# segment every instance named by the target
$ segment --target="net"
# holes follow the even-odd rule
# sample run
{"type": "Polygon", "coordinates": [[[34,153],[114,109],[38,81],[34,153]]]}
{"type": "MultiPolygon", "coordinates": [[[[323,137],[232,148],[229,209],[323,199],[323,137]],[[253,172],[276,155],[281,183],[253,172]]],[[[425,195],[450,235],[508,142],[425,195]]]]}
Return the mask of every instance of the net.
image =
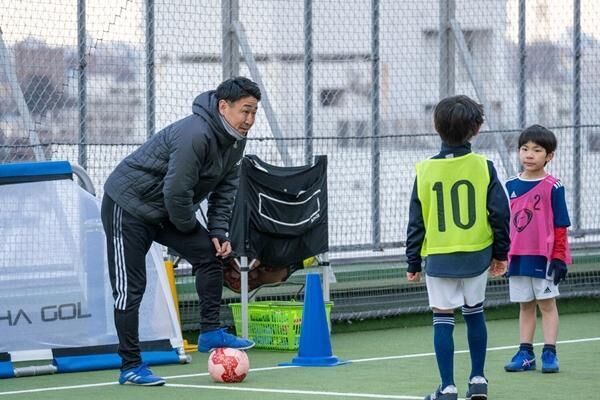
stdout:
{"type": "MultiPolygon", "coordinates": [[[[29,164],[0,164],[0,235],[4,238],[0,243],[0,252],[4,255],[0,261],[0,324],[3,334],[0,343],[0,354],[8,355],[11,362],[52,359],[60,371],[59,354],[65,356],[80,356],[106,353],[113,354],[118,368],[120,361],[115,353],[118,340],[114,326],[112,293],[106,262],[105,237],[100,218],[100,202],[71,179],[71,171],[68,163],[33,163],[29,164]],[[61,171],[52,170],[55,164],[59,164],[61,171]]],[[[140,342],[165,341],[169,349],[183,348],[181,334],[159,247],[154,246],[147,258],[148,271],[146,292],[140,310],[140,342]]],[[[104,360],[98,363],[93,361],[79,362],[79,370],[115,366],[104,360]]],[[[179,353],[173,352],[175,362],[179,362],[179,353]]]]}
{"type": "MultiPolygon", "coordinates": [[[[570,239],[579,256],[571,274],[574,293],[586,294],[597,278],[600,231],[599,187],[596,171],[600,161],[600,109],[598,105],[600,49],[600,4],[595,0],[490,0],[483,2],[440,0],[405,1],[387,0],[220,0],[85,0],[3,0],[0,25],[0,162],[62,158],[84,165],[98,190],[117,163],[157,130],[191,112],[191,102],[199,92],[215,88],[224,77],[240,74],[261,81],[264,96],[246,150],[273,165],[300,165],[309,162],[316,153],[328,155],[329,249],[339,283],[332,285],[336,302],[332,316],[351,316],[353,301],[359,316],[364,303],[372,315],[389,314],[401,309],[419,308],[424,298],[420,285],[408,286],[401,282],[408,207],[415,163],[436,153],[440,143],[432,128],[431,113],[440,96],[455,93],[466,94],[484,103],[487,120],[475,148],[494,161],[501,179],[508,179],[516,162],[515,137],[528,124],[540,123],[555,131],[560,147],[548,170],[564,182],[572,224],[570,239]]],[[[190,316],[183,326],[197,326],[197,306],[194,291],[189,288],[184,264],[177,275],[184,315],[190,316]]],[[[502,279],[490,287],[491,298],[506,292],[502,279]]],[[[294,285],[285,296],[294,296],[302,285],[294,285]]],[[[562,287],[567,294],[571,278],[562,287]]]]}

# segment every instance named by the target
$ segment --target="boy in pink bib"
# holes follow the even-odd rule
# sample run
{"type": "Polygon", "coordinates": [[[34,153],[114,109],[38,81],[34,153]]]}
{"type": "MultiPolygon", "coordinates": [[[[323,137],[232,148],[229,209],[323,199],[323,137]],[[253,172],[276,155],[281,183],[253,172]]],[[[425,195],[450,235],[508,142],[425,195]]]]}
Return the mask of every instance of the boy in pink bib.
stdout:
{"type": "Polygon", "coordinates": [[[511,217],[510,230],[511,244],[509,255],[509,288],[511,301],[520,303],[519,329],[521,342],[518,351],[504,369],[509,372],[536,370],[536,360],[533,349],[533,340],[536,324],[536,308],[539,307],[542,315],[544,343],[542,351],[542,373],[559,372],[559,364],[556,355],[556,344],[559,320],[555,299],[559,295],[558,284],[567,276],[567,264],[572,263],[567,238],[567,228],[570,224],[565,198],[564,188],[558,179],[546,173],[545,166],[553,158],[557,145],[556,138],[552,132],[539,125],[533,125],[524,130],[519,137],[519,156],[524,172],[506,181],[506,188],[510,197],[511,217]]]}
{"type": "Polygon", "coordinates": [[[532,255],[543,256],[550,261],[554,245],[554,216],[551,197],[552,189],[559,181],[551,175],[547,175],[524,195],[511,199],[510,203],[511,211],[511,223],[510,227],[511,245],[509,257],[516,255],[523,256],[532,255]]]}

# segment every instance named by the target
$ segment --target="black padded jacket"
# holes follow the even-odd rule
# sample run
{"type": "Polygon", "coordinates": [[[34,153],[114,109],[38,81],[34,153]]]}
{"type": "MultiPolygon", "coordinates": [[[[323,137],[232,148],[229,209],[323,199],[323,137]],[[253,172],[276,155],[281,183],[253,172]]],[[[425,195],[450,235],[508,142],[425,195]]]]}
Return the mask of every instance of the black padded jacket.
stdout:
{"type": "Polygon", "coordinates": [[[182,232],[192,232],[198,225],[195,215],[195,211],[202,200],[208,198],[208,230],[212,237],[225,237],[229,230],[229,221],[239,181],[239,168],[247,139],[236,140],[225,129],[218,113],[217,100],[213,90],[199,95],[193,102],[193,114],[173,123],[154,135],[136,150],[121,161],[105,182],[104,191],[116,203],[129,213],[149,223],[156,224],[169,220],[182,232]]]}

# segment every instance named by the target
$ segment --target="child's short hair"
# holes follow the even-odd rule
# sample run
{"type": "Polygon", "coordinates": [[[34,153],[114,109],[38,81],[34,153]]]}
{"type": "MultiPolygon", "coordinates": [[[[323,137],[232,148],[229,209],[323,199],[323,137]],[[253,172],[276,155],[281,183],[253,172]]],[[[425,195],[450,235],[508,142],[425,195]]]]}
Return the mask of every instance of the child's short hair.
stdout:
{"type": "Polygon", "coordinates": [[[528,127],[524,130],[521,133],[518,140],[518,146],[519,148],[528,142],[532,142],[544,148],[547,154],[553,153],[557,147],[557,141],[556,137],[553,132],[546,128],[537,124],[535,124],[528,127]]]}
{"type": "Polygon", "coordinates": [[[484,121],[484,117],[483,106],[465,95],[460,95],[445,98],[436,105],[434,112],[434,122],[435,128],[443,141],[450,145],[459,145],[466,142],[476,135],[484,121]]]}

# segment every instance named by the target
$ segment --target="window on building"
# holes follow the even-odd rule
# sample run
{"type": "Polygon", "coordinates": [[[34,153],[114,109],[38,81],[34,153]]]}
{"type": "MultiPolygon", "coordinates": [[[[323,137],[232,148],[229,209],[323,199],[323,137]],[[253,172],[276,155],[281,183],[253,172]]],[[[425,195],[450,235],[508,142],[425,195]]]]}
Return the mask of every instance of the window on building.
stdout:
{"type": "Polygon", "coordinates": [[[336,135],[339,139],[339,143],[341,147],[347,147],[348,145],[348,136],[350,136],[350,122],[346,120],[337,121],[336,135]]]}
{"type": "Polygon", "coordinates": [[[365,147],[368,143],[366,138],[369,134],[369,123],[365,120],[352,121],[344,120],[339,120],[337,123],[337,136],[340,141],[340,146],[345,147],[349,146],[356,147],[365,147]]]}
{"type": "Polygon", "coordinates": [[[320,103],[322,107],[332,107],[340,105],[344,94],[344,89],[336,88],[328,88],[320,90],[320,103]]]}
{"type": "Polygon", "coordinates": [[[546,104],[542,103],[538,103],[537,106],[537,117],[539,121],[546,121],[548,117],[547,114],[547,108],[546,104]]]}
{"type": "Polygon", "coordinates": [[[356,146],[360,147],[364,147],[367,143],[367,141],[365,138],[368,134],[368,125],[367,121],[361,120],[359,121],[355,121],[355,134],[359,139],[356,140],[356,146]]]}
{"type": "Polygon", "coordinates": [[[600,152],[600,132],[592,132],[587,135],[587,139],[589,151],[594,152],[600,152]]]}

